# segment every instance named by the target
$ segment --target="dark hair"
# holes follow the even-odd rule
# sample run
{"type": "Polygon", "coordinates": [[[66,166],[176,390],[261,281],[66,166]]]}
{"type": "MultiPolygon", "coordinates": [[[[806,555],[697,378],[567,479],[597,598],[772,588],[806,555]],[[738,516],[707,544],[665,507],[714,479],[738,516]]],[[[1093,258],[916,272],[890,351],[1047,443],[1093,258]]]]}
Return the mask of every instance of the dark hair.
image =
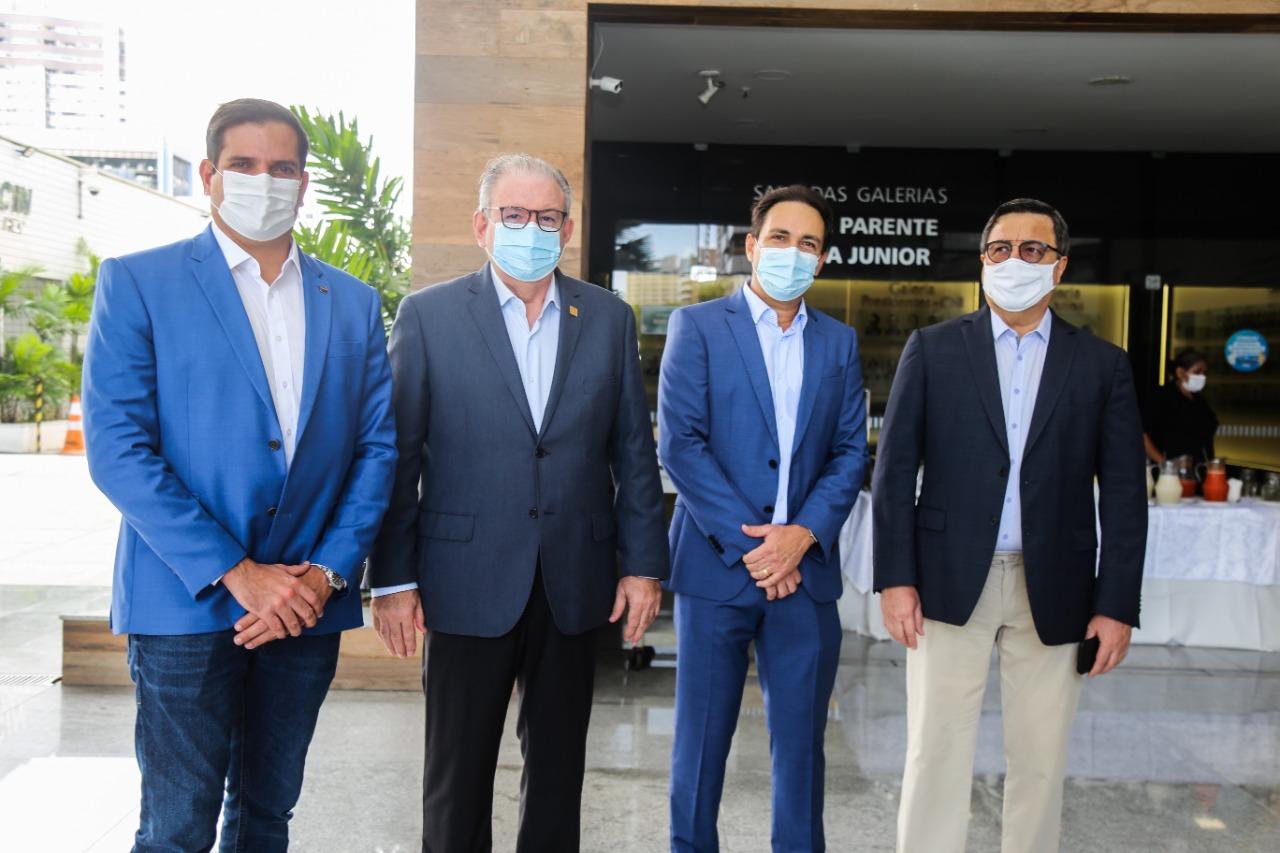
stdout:
{"type": "Polygon", "coordinates": [[[298,118],[285,107],[272,101],[250,98],[243,98],[227,102],[219,106],[211,118],[206,133],[206,151],[208,159],[216,166],[222,149],[225,132],[229,129],[246,123],[263,124],[270,122],[280,122],[290,127],[296,133],[299,169],[305,169],[309,151],[307,135],[298,118]]]}
{"type": "Polygon", "coordinates": [[[1062,258],[1069,254],[1069,233],[1066,221],[1056,209],[1047,203],[1032,198],[1017,198],[1000,204],[993,213],[982,230],[979,249],[984,252],[989,235],[999,219],[1008,214],[1021,213],[1039,214],[1049,217],[1053,224],[1055,244],[1062,258]]]}
{"type": "Polygon", "coordinates": [[[1174,370],[1180,368],[1188,371],[1198,363],[1207,362],[1205,356],[1197,350],[1188,347],[1181,350],[1177,353],[1171,361],[1171,368],[1174,370]]]}
{"type": "Polygon", "coordinates": [[[820,193],[810,187],[798,184],[794,184],[771,190],[763,195],[753,204],[751,212],[751,233],[758,238],[768,213],[778,203],[792,201],[807,204],[819,213],[824,223],[823,246],[825,248],[834,229],[834,214],[830,205],[820,193]]]}

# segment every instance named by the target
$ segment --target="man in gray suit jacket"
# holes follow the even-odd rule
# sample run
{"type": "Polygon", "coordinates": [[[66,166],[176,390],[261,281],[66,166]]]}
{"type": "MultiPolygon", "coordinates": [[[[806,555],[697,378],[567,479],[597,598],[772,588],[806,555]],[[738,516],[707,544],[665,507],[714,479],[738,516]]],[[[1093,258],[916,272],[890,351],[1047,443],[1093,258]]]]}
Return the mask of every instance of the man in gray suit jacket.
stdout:
{"type": "Polygon", "coordinates": [[[528,155],[505,155],[490,162],[483,175],[472,230],[491,261],[475,273],[419,291],[403,301],[392,331],[390,350],[400,456],[392,500],[370,562],[374,625],[388,650],[400,657],[416,653],[416,632],[424,632],[424,685],[427,701],[423,850],[438,853],[490,851],[493,783],[502,731],[513,683],[520,691],[518,726],[524,760],[518,853],[566,853],[579,847],[579,813],[595,662],[595,628],[628,614],[624,637],[637,643],[657,613],[668,562],[661,491],[651,424],[640,372],[634,313],[612,293],[555,271],[562,250],[572,236],[571,189],[559,169],[528,155]]]}

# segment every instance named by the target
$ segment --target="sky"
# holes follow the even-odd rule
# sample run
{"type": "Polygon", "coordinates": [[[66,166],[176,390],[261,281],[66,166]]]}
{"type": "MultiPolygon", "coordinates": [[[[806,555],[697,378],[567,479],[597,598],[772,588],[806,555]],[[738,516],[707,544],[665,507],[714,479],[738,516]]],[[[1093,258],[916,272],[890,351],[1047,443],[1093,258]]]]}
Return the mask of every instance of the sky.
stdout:
{"type": "Polygon", "coordinates": [[[41,14],[113,23],[124,30],[130,122],[169,141],[175,152],[203,156],[203,136],[209,117],[220,103],[239,97],[260,97],[286,104],[301,104],[358,119],[362,137],[374,136],[374,154],[381,157],[383,176],[404,176],[400,207],[406,217],[411,207],[415,14],[413,0],[153,0],[0,0],[0,11],[41,14]]]}

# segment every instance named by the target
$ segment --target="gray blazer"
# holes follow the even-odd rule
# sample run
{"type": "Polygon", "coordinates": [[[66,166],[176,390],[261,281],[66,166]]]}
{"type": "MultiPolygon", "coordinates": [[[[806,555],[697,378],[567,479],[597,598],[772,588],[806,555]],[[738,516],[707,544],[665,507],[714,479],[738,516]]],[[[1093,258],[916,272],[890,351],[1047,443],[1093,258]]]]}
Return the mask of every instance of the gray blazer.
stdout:
{"type": "Polygon", "coordinates": [[[579,634],[605,623],[612,607],[619,572],[662,579],[669,573],[662,495],[651,424],[641,376],[634,313],[626,303],[599,287],[556,273],[562,311],[556,366],[541,432],[536,432],[487,264],[476,273],[418,291],[403,300],[391,333],[390,350],[399,455],[393,495],[369,562],[369,583],[376,588],[418,582],[428,629],[471,636],[500,636],[513,628],[527,603],[539,559],[550,606],[558,627],[566,634],[579,634]]]}

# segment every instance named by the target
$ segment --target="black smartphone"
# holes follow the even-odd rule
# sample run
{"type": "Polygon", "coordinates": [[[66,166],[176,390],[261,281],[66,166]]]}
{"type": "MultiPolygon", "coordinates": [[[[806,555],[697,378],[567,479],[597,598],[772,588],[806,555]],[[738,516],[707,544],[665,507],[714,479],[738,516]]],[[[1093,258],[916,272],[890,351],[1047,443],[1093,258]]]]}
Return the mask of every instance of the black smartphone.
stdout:
{"type": "Polygon", "coordinates": [[[1092,670],[1095,664],[1100,645],[1100,638],[1096,636],[1080,643],[1078,647],[1077,662],[1077,674],[1086,674],[1092,670]]]}

